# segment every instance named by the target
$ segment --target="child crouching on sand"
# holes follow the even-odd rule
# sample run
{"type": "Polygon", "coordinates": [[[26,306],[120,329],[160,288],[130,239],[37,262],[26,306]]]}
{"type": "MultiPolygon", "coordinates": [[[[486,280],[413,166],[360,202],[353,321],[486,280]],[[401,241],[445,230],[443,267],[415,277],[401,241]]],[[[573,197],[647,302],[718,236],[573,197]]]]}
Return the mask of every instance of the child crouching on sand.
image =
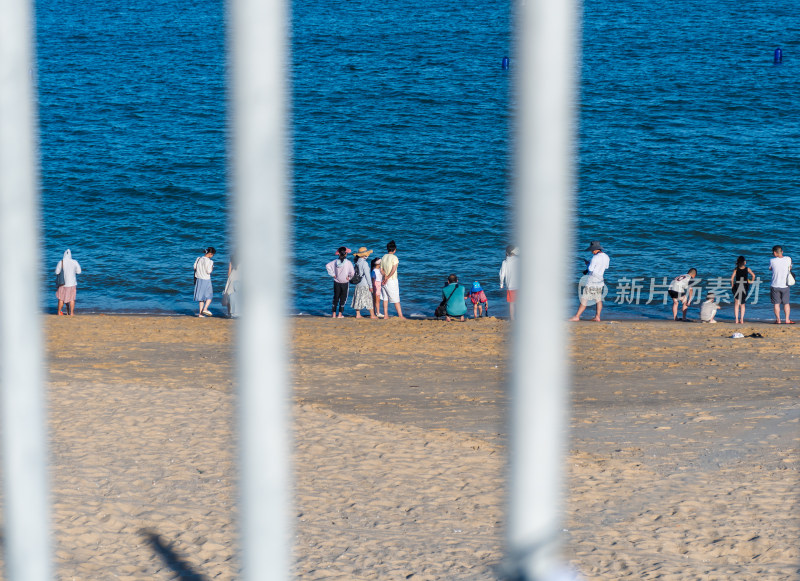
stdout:
{"type": "Polygon", "coordinates": [[[372,260],[370,265],[371,269],[371,274],[372,288],[374,299],[374,312],[378,318],[384,318],[380,311],[380,304],[382,280],[383,277],[380,264],[381,260],[378,256],[372,260]]]}
{"type": "Polygon", "coordinates": [[[715,319],[716,312],[721,308],[716,302],[714,293],[708,292],[706,301],[702,303],[700,311],[700,318],[702,323],[718,323],[715,319]]]}
{"type": "Polygon", "coordinates": [[[468,296],[473,304],[473,318],[478,318],[479,316],[483,317],[484,304],[486,312],[484,316],[489,317],[488,308],[488,300],[479,282],[475,280],[470,290],[468,296]]]}

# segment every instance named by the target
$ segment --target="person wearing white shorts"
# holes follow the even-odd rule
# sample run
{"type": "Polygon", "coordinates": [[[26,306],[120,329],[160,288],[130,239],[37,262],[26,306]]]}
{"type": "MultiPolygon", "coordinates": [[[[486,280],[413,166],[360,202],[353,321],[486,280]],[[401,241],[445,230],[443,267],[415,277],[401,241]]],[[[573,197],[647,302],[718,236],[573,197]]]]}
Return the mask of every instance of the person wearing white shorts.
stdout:
{"type": "Polygon", "coordinates": [[[391,303],[394,305],[399,319],[404,319],[400,303],[399,290],[399,285],[397,275],[397,268],[399,261],[395,254],[397,248],[395,243],[392,239],[387,245],[387,253],[382,257],[380,266],[383,277],[383,284],[381,288],[381,297],[383,301],[384,319],[389,319],[388,304],[391,303]]]}
{"type": "Polygon", "coordinates": [[[382,300],[397,305],[400,303],[399,289],[399,285],[396,278],[385,283],[381,288],[381,296],[382,300]]]}

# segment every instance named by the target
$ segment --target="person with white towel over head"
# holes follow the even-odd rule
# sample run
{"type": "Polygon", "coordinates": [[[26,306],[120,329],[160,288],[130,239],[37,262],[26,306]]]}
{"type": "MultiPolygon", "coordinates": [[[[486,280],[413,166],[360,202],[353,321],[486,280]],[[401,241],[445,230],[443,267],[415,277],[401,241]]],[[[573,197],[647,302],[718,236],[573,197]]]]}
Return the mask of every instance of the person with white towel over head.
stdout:
{"type": "Polygon", "coordinates": [[[82,272],[80,265],[77,260],[72,259],[71,250],[67,249],[64,253],[62,258],[58,263],[55,270],[57,277],[57,286],[56,295],[58,302],[57,311],[58,315],[63,315],[62,308],[65,303],[68,305],[69,315],[73,316],[75,307],[77,284],[77,275],[82,272]]]}

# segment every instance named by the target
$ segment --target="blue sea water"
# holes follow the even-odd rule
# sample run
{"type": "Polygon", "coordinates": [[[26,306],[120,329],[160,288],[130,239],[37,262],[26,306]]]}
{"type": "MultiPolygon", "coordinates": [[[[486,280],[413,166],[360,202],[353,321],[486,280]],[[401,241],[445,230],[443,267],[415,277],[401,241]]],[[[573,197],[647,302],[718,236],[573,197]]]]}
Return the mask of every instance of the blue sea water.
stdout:
{"type": "MultiPolygon", "coordinates": [[[[464,283],[479,280],[487,289],[493,315],[507,312],[496,278],[505,245],[512,241],[513,14],[509,1],[470,3],[295,0],[291,6],[291,54],[287,69],[291,89],[292,235],[290,255],[265,257],[281,273],[275,283],[292,285],[292,313],[327,314],[332,286],[323,269],[338,246],[367,246],[380,256],[390,238],[397,242],[404,313],[430,316],[447,273],[456,272],[464,283]],[[512,56],[509,72],[499,66],[505,55],[512,56]]],[[[574,263],[577,282],[587,241],[601,240],[611,255],[609,316],[663,317],[666,307],[614,303],[626,278],[672,277],[695,265],[704,279],[730,276],[737,255],[746,254],[752,269],[766,279],[771,245],[779,243],[800,257],[797,234],[800,121],[796,81],[800,24],[790,6],[756,1],[687,2],[586,0],[582,7],[574,248],[563,257],[574,263]],[[773,65],[772,51],[781,45],[785,63],[773,65]]],[[[191,313],[192,262],[208,244],[218,248],[215,287],[221,289],[233,237],[228,223],[226,10],[222,2],[152,0],[96,2],[42,0],[36,3],[37,67],[41,153],[43,258],[41,304],[53,309],[53,268],[67,246],[85,270],[79,280],[78,309],[120,312],[191,313]]],[[[769,316],[764,293],[750,314],[769,316]]]]}

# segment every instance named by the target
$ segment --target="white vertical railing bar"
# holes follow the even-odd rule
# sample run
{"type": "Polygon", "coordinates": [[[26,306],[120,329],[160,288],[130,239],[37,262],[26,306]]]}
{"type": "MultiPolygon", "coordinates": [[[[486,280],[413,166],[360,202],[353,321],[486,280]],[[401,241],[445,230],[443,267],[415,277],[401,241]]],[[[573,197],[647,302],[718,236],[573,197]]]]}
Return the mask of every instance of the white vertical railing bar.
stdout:
{"type": "Polygon", "coordinates": [[[516,71],[518,107],[515,198],[521,267],[518,316],[514,329],[514,357],[511,392],[511,437],[508,536],[510,560],[517,575],[527,580],[548,580],[563,576],[561,560],[563,463],[567,439],[566,429],[568,384],[566,323],[567,307],[565,292],[572,245],[569,217],[573,183],[573,142],[575,74],[575,5],[569,0],[519,0],[518,15],[516,71]]]}
{"type": "Polygon", "coordinates": [[[42,331],[38,302],[39,263],[37,206],[38,202],[34,94],[31,71],[33,67],[33,39],[32,8],[29,0],[0,0],[0,143],[0,248],[4,249],[3,267],[5,283],[0,284],[0,324],[3,328],[0,343],[0,360],[2,396],[3,471],[5,497],[5,553],[7,576],[12,581],[48,581],[52,579],[50,546],[47,465],[47,441],[44,412],[42,331]]]}
{"type": "Polygon", "coordinates": [[[286,197],[288,168],[285,139],[287,112],[285,74],[288,15],[284,0],[230,0],[229,46],[232,50],[232,88],[234,215],[233,227],[241,266],[242,314],[237,333],[239,384],[238,417],[240,436],[240,522],[243,580],[288,579],[290,567],[290,490],[288,357],[284,284],[275,284],[274,275],[265,265],[289,252],[286,197]]]}

